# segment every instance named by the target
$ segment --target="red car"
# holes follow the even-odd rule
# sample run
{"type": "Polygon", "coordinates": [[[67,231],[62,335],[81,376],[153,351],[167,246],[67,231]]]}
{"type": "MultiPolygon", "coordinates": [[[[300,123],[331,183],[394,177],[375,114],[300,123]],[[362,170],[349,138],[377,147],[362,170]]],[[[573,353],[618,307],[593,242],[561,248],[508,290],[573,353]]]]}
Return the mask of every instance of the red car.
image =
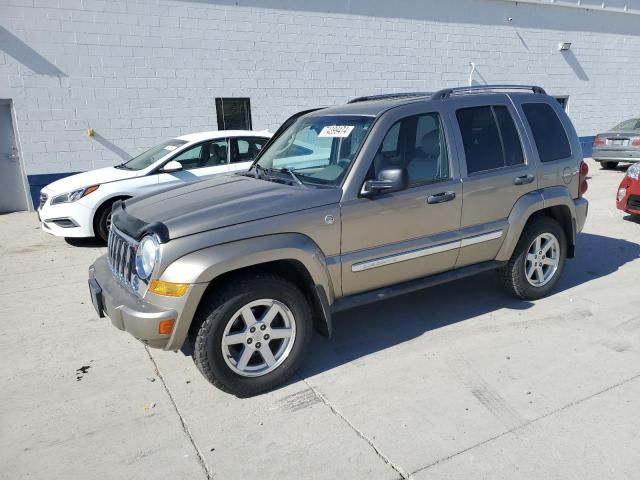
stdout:
{"type": "Polygon", "coordinates": [[[640,216],[640,163],[635,163],[629,167],[625,176],[619,186],[617,194],[617,208],[635,216],[640,216]]]}

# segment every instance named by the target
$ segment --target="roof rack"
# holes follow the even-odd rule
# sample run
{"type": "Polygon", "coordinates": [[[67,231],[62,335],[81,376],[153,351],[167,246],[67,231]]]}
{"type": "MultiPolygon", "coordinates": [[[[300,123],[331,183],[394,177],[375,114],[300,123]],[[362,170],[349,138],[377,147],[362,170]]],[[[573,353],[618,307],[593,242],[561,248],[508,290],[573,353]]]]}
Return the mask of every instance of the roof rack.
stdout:
{"type": "Polygon", "coordinates": [[[499,90],[528,90],[538,94],[546,94],[545,90],[541,87],[537,86],[521,85],[477,85],[475,86],[469,86],[443,89],[431,95],[431,99],[435,100],[438,99],[446,99],[453,95],[472,93],[493,92],[499,90]]]}
{"type": "Polygon", "coordinates": [[[395,93],[374,95],[357,97],[352,99],[348,101],[349,104],[375,100],[383,100],[399,98],[422,97],[430,97],[435,94],[432,92],[405,92],[401,93],[395,93]]]}

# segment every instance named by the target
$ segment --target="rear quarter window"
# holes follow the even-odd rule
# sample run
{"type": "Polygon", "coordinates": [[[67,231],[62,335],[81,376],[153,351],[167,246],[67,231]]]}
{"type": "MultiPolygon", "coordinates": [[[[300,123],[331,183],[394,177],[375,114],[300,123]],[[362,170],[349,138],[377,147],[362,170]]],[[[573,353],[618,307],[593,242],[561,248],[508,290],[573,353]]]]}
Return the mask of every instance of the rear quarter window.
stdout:
{"type": "Polygon", "coordinates": [[[533,135],[541,162],[548,162],[571,157],[571,152],[570,143],[563,125],[556,113],[551,106],[545,103],[523,103],[522,108],[533,135]]]}

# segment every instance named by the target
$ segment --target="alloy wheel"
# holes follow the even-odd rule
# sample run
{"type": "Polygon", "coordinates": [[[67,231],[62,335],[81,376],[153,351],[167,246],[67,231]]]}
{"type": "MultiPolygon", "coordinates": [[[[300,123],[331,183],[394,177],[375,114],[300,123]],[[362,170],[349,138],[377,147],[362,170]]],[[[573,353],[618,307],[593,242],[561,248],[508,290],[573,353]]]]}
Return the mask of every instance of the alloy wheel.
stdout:
{"type": "Polygon", "coordinates": [[[558,239],[552,234],[547,232],[541,234],[534,239],[528,248],[525,260],[525,275],[529,283],[535,287],[541,287],[547,284],[554,276],[557,272],[560,260],[560,245],[558,239]]]}
{"type": "Polygon", "coordinates": [[[246,377],[255,377],[268,374],[280,366],[290,354],[294,344],[296,335],[296,324],[294,316],[290,309],[282,302],[272,299],[260,299],[249,303],[237,310],[227,323],[221,341],[223,357],[228,367],[237,374],[246,377]]]}

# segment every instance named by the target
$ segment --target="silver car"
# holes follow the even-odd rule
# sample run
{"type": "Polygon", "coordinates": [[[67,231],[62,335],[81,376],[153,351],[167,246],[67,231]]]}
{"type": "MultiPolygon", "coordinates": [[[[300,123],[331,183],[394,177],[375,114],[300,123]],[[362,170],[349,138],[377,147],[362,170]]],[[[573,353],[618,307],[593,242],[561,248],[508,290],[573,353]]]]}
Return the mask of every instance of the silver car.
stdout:
{"type": "Polygon", "coordinates": [[[599,133],[594,140],[592,156],[594,160],[598,161],[604,169],[614,169],[620,162],[629,163],[633,163],[640,160],[640,118],[632,118],[617,125],[607,132],[599,133]]]}

